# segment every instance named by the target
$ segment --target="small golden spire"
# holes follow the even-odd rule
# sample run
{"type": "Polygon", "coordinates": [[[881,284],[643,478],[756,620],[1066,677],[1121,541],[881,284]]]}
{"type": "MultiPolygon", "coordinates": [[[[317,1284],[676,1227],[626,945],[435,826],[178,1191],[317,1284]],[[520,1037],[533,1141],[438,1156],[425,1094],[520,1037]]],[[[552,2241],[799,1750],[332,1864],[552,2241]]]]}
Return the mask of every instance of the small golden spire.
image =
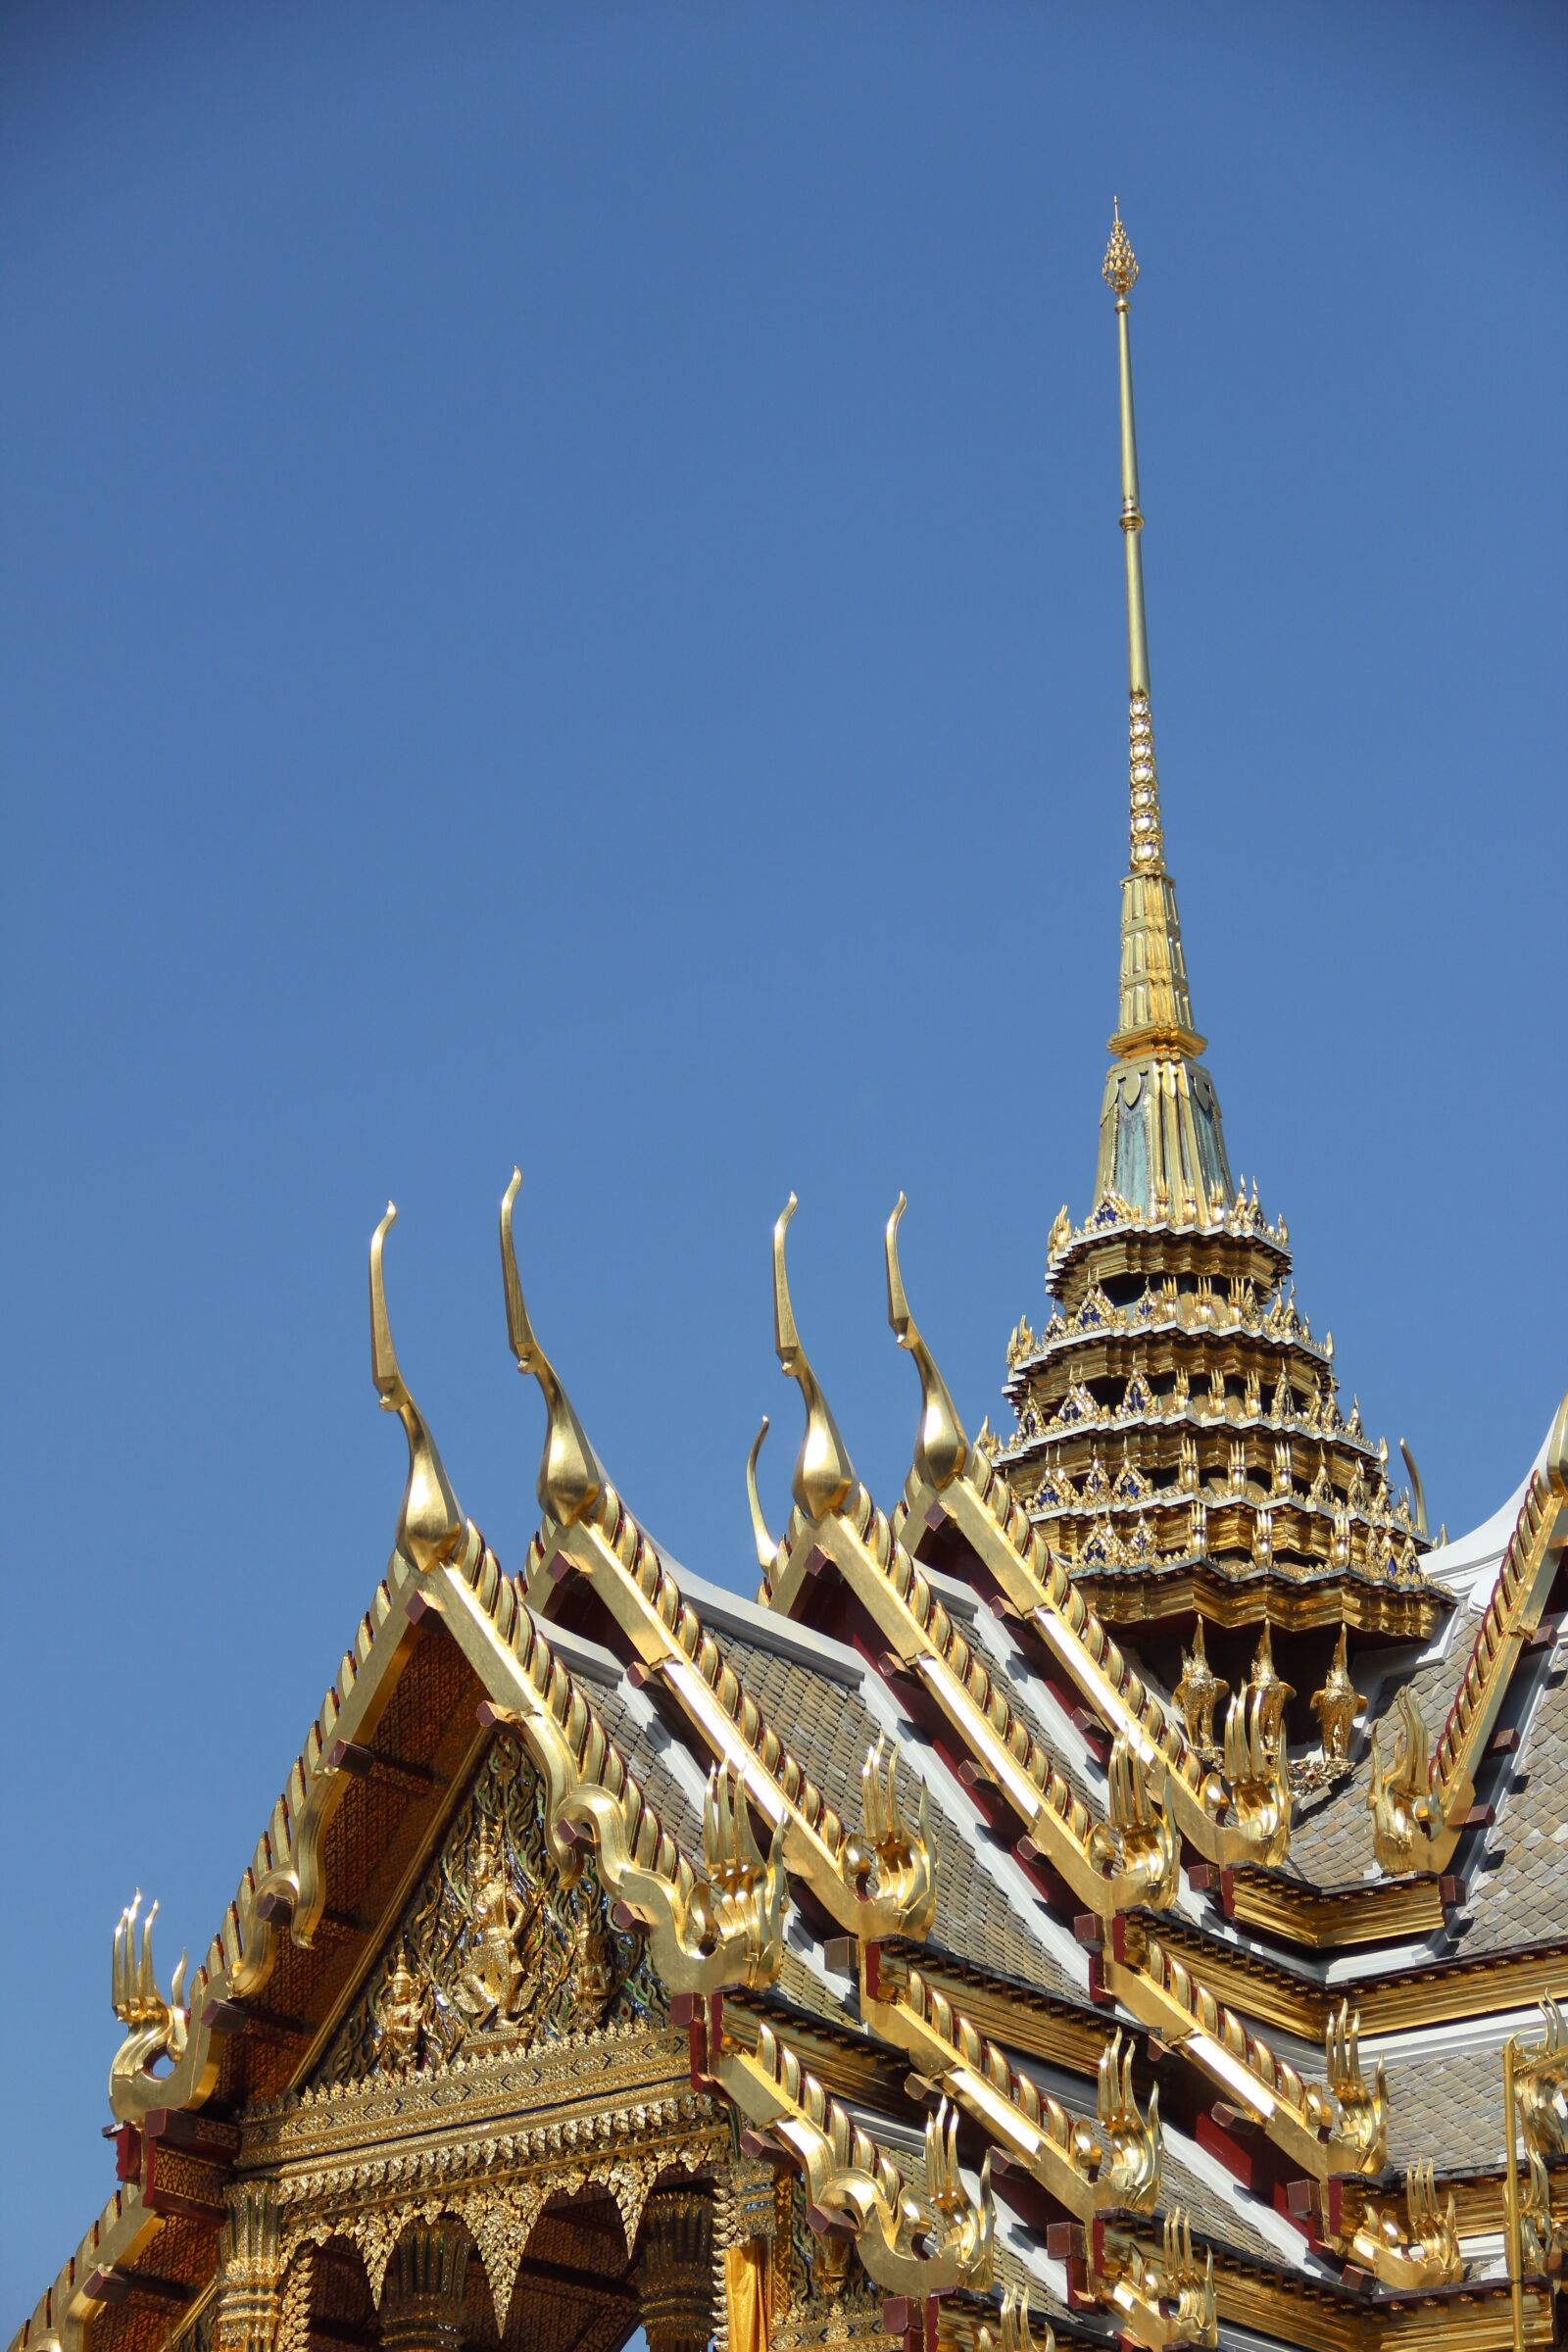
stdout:
{"type": "Polygon", "coordinates": [[[799,1203],[793,1191],[774,1227],[772,1248],[776,1352],[783,1372],[801,1386],[806,1413],[806,1426],[791,1484],[795,1499],[806,1520],[815,1523],[838,1510],[856,1486],[855,1469],[798,1335],[789,1291],[785,1250],[785,1234],[799,1203]]]}
{"type": "Polygon", "coordinates": [[[1105,253],[1102,273],[1106,283],[1118,297],[1125,297],[1139,278],[1139,267],[1119,213],[1119,200],[1113,197],[1113,227],[1105,253]]]}
{"type": "Polygon", "coordinates": [[[514,1168],[500,1210],[500,1240],[510,1344],[519,1372],[536,1377],[546,1401],[549,1426],[536,1488],[541,1508],[561,1526],[570,1526],[589,1514],[605,1490],[606,1479],[584,1430],[550,1362],[537,1342],[526,1309],[517,1269],[513,1233],[513,1209],[521,1183],[520,1169],[514,1168]]]}
{"type": "Polygon", "coordinates": [[[403,1424],[409,1446],[409,1471],[395,1538],[396,1547],[420,1573],[428,1572],[453,1554],[463,1531],[463,1515],[436,1447],[401,1374],[386,1305],[383,1267],[384,1241],[398,1214],[391,1200],[369,1243],[369,1281],[373,1383],[383,1410],[396,1413],[403,1424]]]}

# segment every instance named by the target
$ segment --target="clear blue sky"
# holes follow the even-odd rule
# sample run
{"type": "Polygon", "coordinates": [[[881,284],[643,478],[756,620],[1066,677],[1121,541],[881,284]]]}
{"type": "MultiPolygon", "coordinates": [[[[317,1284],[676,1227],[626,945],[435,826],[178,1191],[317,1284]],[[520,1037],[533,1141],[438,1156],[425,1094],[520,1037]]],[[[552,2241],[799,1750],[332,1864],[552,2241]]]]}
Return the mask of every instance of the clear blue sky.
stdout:
{"type": "Polygon", "coordinates": [[[1124,852],[1124,710],[1111,303],[1097,273],[1116,189],[1143,266],[1136,319],[1153,684],[1170,856],[1233,1159],[1291,1221],[1301,1298],[1374,1427],[1408,1436],[1451,1529],[1486,1514],[1520,1478],[1564,1386],[1562,805],[1565,13],[1555,6],[611,5],[28,5],[0,29],[3,309],[4,1187],[8,1854],[6,2311],[20,2319],[108,2193],[109,1929],[135,1884],[163,1896],[163,1967],[212,1934],[390,1544],[404,1455],[368,1386],[365,1247],[389,1192],[403,1210],[387,1258],[401,1354],[465,1503],[513,1565],[530,1533],[542,1409],[506,1355],[494,1221],[514,1156],[526,1170],[517,1227],[533,1314],[615,1480],[676,1558],[749,1588],[743,1459],[761,1409],[779,1421],[763,1483],[779,1516],[798,1420],[771,1354],[767,1232],[790,1186],[799,1320],[861,1471],[890,1505],[906,1467],[915,1393],[882,1321],[880,1226],[901,1185],[910,1297],[967,1413],[993,1409],[1010,1325],[1041,1307],[1045,1234],[1060,1201],[1088,1206],[1124,852]]]}

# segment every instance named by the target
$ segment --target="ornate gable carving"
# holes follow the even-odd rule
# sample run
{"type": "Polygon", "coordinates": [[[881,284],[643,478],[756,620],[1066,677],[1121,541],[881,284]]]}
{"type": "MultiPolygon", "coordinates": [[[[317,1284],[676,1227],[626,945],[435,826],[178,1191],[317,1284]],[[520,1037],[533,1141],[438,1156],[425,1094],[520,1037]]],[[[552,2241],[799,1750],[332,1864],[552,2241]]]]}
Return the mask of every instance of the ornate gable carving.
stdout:
{"type": "Polygon", "coordinates": [[[521,2048],[615,2023],[662,2022],[668,2008],[638,1933],[615,1927],[591,1855],[573,1885],[566,1886],[545,1839],[543,1780],[515,1741],[492,1744],[420,1886],[344,2021],[315,2079],[320,2086],[414,2071],[484,2050],[521,2048]]]}

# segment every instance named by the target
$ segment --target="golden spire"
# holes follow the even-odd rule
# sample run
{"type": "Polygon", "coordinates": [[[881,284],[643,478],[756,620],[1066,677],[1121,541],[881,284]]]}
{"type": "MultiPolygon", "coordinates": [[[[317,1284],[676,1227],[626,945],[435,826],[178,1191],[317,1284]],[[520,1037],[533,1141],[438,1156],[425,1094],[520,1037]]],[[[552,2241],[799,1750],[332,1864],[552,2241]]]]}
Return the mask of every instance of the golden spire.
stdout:
{"type": "Polygon", "coordinates": [[[1120,525],[1125,559],[1129,702],[1130,867],[1122,885],[1119,1019],[1109,1050],[1119,1058],[1109,1077],[1102,1114],[1097,1190],[1152,1210],[1162,1189],[1174,1211],[1201,1209],[1218,1181],[1228,1198],[1232,1189],[1212,1083],[1196,1065],[1205,1044],[1194,1023],[1173,883],[1166,868],[1152,720],[1142,551],[1143,516],[1138,473],[1130,346],[1130,294],[1140,270],[1115,202],[1113,225],[1101,272],[1114,294],[1118,329],[1121,484],[1120,525]]]}

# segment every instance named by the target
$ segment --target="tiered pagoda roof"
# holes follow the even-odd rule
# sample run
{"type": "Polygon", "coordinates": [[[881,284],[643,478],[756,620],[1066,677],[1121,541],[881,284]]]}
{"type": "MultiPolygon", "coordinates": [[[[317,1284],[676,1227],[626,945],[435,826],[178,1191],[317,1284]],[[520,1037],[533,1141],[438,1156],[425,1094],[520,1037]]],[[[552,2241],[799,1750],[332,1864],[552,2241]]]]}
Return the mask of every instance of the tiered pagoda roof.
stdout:
{"type": "MultiPolygon", "coordinates": [[[[890,1324],[918,1380],[912,1467],[891,1512],[864,1487],[792,1311],[784,1209],[772,1238],[775,1346],[804,1411],[789,1524],[774,1538],[751,1490],[761,1588],[749,1602],[683,1570],[619,1496],[528,1316],[506,1193],[501,1239],[508,1342],[546,1406],[537,1534],[509,1570],[463,1510],[392,1345],[378,1228],[369,1258],[374,1386],[408,1437],[409,1473],[392,1554],[205,1957],[162,1990],[148,1924],[127,1913],[115,1936],[114,2194],[13,2341],[17,2352],[349,2352],[368,2344],[612,2352],[674,2291],[645,2250],[650,2203],[684,2182],[662,2245],[712,2224],[714,2328],[729,2352],[837,2344],[983,2352],[1080,2345],[1496,2346],[1559,2341],[1568,2206],[1568,2041],[1552,1997],[1568,1990],[1567,1399],[1518,1494],[1474,1537],[1435,1544],[1334,1385],[1331,1356],[1290,1303],[1288,1236],[1231,1177],[1213,1084],[1199,1056],[1153,774],[1127,327],[1135,265],[1118,218],[1106,263],[1120,332],[1132,723],[1132,869],[1123,887],[1123,986],[1094,1207],[1050,1236],[1053,1320],[1008,1349],[1016,1436],[970,1434],[908,1304],[894,1209],[885,1240],[890,1324]],[[399,2244],[440,2225],[447,2334],[385,2333],[399,2244]]],[[[434,2310],[438,2280],[414,2265],[400,2290],[434,2310]]]]}

